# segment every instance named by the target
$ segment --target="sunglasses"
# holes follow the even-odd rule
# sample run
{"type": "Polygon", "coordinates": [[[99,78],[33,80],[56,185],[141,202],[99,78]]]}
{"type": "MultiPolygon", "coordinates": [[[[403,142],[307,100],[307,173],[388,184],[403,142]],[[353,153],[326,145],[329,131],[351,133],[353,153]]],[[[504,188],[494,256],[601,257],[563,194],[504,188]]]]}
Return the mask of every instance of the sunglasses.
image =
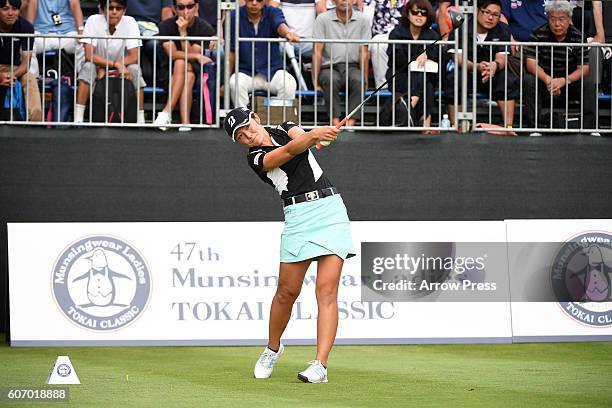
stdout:
{"type": "Polygon", "coordinates": [[[125,10],[125,7],[123,6],[114,6],[110,5],[109,7],[108,5],[108,10],[111,11],[121,11],[125,10]]]}
{"type": "Polygon", "coordinates": [[[184,9],[192,10],[196,5],[196,3],[190,3],[188,4],[177,4],[176,7],[179,10],[186,10],[184,9]]]}
{"type": "Polygon", "coordinates": [[[413,8],[410,9],[410,14],[414,16],[422,16],[427,17],[428,15],[428,11],[423,9],[413,8]]]}
{"type": "Polygon", "coordinates": [[[263,2],[265,0],[246,0],[249,1],[255,1],[259,3],[263,2]]]}

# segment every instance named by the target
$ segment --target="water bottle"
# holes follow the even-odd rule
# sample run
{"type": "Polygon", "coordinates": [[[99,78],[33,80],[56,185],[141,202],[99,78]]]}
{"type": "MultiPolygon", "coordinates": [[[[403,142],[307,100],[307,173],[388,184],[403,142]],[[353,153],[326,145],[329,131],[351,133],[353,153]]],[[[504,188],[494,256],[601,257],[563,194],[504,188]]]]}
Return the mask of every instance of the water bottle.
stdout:
{"type": "Polygon", "coordinates": [[[445,129],[450,130],[451,126],[451,125],[448,114],[443,114],[443,117],[440,124],[441,128],[445,129]]]}

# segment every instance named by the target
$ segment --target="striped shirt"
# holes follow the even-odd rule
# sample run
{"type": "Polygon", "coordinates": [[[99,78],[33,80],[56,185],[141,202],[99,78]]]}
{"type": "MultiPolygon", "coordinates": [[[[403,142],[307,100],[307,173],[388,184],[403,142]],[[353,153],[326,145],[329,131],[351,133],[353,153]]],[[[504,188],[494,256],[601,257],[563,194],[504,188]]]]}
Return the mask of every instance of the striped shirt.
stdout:
{"type": "MultiPolygon", "coordinates": [[[[551,75],[551,64],[553,77],[565,77],[575,71],[579,66],[588,64],[588,49],[585,47],[573,47],[555,46],[552,51],[550,46],[539,46],[537,49],[537,55],[538,65],[549,75],[551,75]]],[[[545,24],[534,30],[531,35],[531,41],[533,44],[526,48],[526,54],[527,58],[536,59],[536,49],[537,43],[552,42],[573,43],[582,44],[582,35],[580,31],[573,26],[569,26],[565,39],[558,41],[547,24],[545,24]]]]}

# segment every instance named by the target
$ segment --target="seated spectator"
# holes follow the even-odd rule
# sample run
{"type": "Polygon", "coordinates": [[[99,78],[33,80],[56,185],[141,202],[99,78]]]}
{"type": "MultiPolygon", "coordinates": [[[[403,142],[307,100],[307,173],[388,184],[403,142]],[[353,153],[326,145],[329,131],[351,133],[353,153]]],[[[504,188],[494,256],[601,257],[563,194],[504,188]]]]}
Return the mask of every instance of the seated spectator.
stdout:
{"type": "MultiPolygon", "coordinates": [[[[535,127],[536,112],[540,112],[542,106],[550,106],[552,97],[560,95],[564,103],[567,95],[568,100],[581,103],[585,128],[591,128],[595,125],[594,110],[596,103],[596,96],[593,84],[589,78],[588,54],[585,47],[555,47],[551,53],[551,47],[546,46],[538,47],[536,55],[536,45],[531,45],[526,50],[526,73],[523,79],[525,123],[526,127],[535,127]],[[581,90],[584,94],[581,101],[581,90]]],[[[545,7],[548,23],[534,30],[531,36],[531,41],[535,43],[553,42],[581,44],[582,35],[578,29],[571,25],[572,13],[572,5],[566,0],[550,0],[545,7]]],[[[551,123],[547,120],[538,120],[538,127],[549,127],[551,123]]],[[[539,135],[536,131],[534,135],[539,135]]]]}
{"type": "Polygon", "coordinates": [[[90,16],[86,23],[83,34],[85,38],[81,39],[85,49],[85,63],[78,73],[78,82],[77,97],[75,109],[75,123],[83,123],[85,109],[90,95],[90,88],[96,80],[102,79],[112,70],[116,70],[127,79],[132,81],[134,88],[140,93],[137,119],[137,123],[144,123],[144,88],[146,84],[142,76],[141,70],[138,64],[138,49],[142,44],[139,39],[140,33],[138,26],[133,17],[125,16],[126,0],[99,0],[100,14],[90,16]],[[87,38],[87,36],[104,36],[129,37],[132,39],[107,39],[87,38]]]}
{"type": "MultiPolygon", "coordinates": [[[[508,23],[511,31],[511,40],[519,42],[530,42],[532,32],[537,28],[547,23],[547,18],[545,8],[546,2],[538,1],[528,1],[502,0],[502,21],[508,23]]],[[[593,33],[590,36],[594,42],[603,42],[604,36],[603,27],[602,6],[601,1],[592,1],[589,8],[589,12],[584,15],[585,26],[593,33]]],[[[512,55],[509,59],[509,67],[517,75],[521,76],[521,52],[524,48],[512,46],[512,55]]],[[[572,13],[574,25],[580,29],[583,19],[582,8],[580,13],[572,13]]],[[[601,59],[597,55],[597,49],[593,48],[589,57],[601,59]]],[[[523,54],[523,64],[526,62],[523,54]]],[[[573,1],[573,5],[577,3],[573,1]]]]}
{"type": "MultiPolygon", "coordinates": [[[[40,37],[36,38],[34,45],[34,54],[35,56],[49,50],[63,50],[72,55],[76,55],[77,59],[69,62],[70,66],[74,70],[75,62],[78,69],[83,60],[82,49],[78,46],[78,42],[76,38],[62,38],[61,36],[74,36],[82,34],[84,29],[83,22],[83,15],[79,0],[29,0],[27,12],[27,19],[34,24],[35,34],[57,34],[62,35],[59,37],[50,37],[44,39],[40,37]]],[[[42,60],[39,64],[35,57],[32,61],[32,67],[30,71],[37,77],[39,76],[39,65],[42,65],[42,60]]],[[[49,68],[49,62],[45,61],[46,68],[49,68]]],[[[52,69],[59,69],[57,66],[52,69]]]]}
{"type": "MultiPolygon", "coordinates": [[[[267,90],[283,99],[295,99],[296,81],[284,68],[278,43],[253,42],[240,42],[239,47],[239,72],[231,75],[230,80],[230,94],[235,106],[247,106],[249,99],[249,92],[256,90],[267,90]],[[253,61],[252,58],[253,46],[255,47],[253,61]]],[[[292,42],[299,41],[300,37],[290,30],[280,9],[264,5],[263,0],[248,0],[245,5],[240,8],[239,19],[239,33],[240,37],[274,38],[280,36],[292,42]]],[[[232,11],[231,18],[232,23],[230,53],[230,70],[234,70],[235,52],[235,42],[233,38],[235,34],[235,15],[232,11]]]]}
{"type": "MultiPolygon", "coordinates": [[[[340,122],[341,100],[338,93],[343,89],[348,95],[348,105],[345,113],[350,113],[361,101],[363,93],[368,86],[368,61],[367,46],[354,43],[315,43],[315,48],[313,54],[313,83],[316,89],[322,89],[333,126],[340,122]],[[344,87],[348,79],[348,87],[344,87]]],[[[371,27],[368,20],[363,13],[353,9],[354,0],[335,0],[336,8],[328,11],[318,16],[315,22],[314,35],[316,39],[346,39],[369,40],[371,36],[371,27]]],[[[352,118],[347,121],[348,126],[356,125],[356,119],[352,118]]]]}
{"type": "MultiPolygon", "coordinates": [[[[408,44],[391,44],[387,50],[388,66],[385,79],[389,80],[395,73],[399,72],[389,85],[389,89],[395,91],[395,99],[400,95],[408,93],[408,83],[410,83],[410,94],[411,116],[414,125],[430,126],[431,115],[434,105],[434,80],[437,75],[423,72],[411,71],[408,80],[408,62],[414,59],[420,67],[424,67],[428,60],[438,61],[438,48],[433,48],[427,53],[422,53],[427,44],[413,44],[409,48],[408,44]]],[[[410,0],[402,12],[402,17],[398,26],[391,31],[388,39],[395,40],[430,40],[435,41],[440,36],[429,27],[434,20],[434,11],[428,0],[410,0]]]]}
{"type": "MultiPolygon", "coordinates": [[[[289,27],[293,31],[301,38],[312,38],[315,19],[316,17],[316,0],[270,0],[269,4],[274,7],[279,7],[282,11],[289,27]]],[[[299,59],[301,54],[302,61],[310,62],[312,59],[313,42],[299,42],[293,44],[293,53],[286,51],[289,58],[293,56],[299,59]]]]}
{"type": "MultiPolygon", "coordinates": [[[[173,16],[173,0],[130,0],[125,14],[134,18],[138,24],[141,36],[146,37],[156,36],[159,32],[158,26],[160,22],[173,16]]],[[[153,40],[143,40],[143,49],[147,61],[151,64],[156,63],[158,68],[164,55],[160,43],[153,40]],[[155,55],[156,61],[153,60],[155,55]]],[[[141,62],[145,59],[141,55],[141,62]]],[[[149,75],[144,77],[150,79],[149,75]]]]}
{"type": "MultiPolygon", "coordinates": [[[[369,0],[365,7],[367,9],[372,9],[373,14],[372,29],[372,40],[385,41],[389,39],[389,33],[395,28],[402,17],[402,10],[407,2],[406,0],[369,0]]],[[[370,58],[372,65],[374,74],[375,86],[377,88],[385,82],[385,74],[387,70],[388,59],[387,54],[388,43],[383,42],[379,43],[369,43],[370,58]]],[[[429,20],[426,28],[430,26],[429,20]]]]}
{"type": "MultiPolygon", "coordinates": [[[[269,5],[280,8],[283,12],[289,27],[294,32],[301,38],[312,38],[315,19],[316,17],[316,0],[285,0],[278,1],[274,0],[270,0],[269,5]]],[[[294,43],[282,43],[281,48],[290,62],[295,76],[301,89],[309,89],[302,74],[302,68],[299,63],[310,63],[312,59],[313,42],[309,41],[302,41],[294,43]]]]}
{"type": "MultiPolygon", "coordinates": [[[[335,0],[316,0],[316,6],[317,16],[327,11],[334,9],[336,6],[335,0]]],[[[362,12],[364,12],[364,2],[368,0],[354,0],[353,7],[362,12]]]]}
{"type": "MultiPolygon", "coordinates": [[[[186,131],[191,129],[186,125],[190,124],[190,114],[194,98],[193,91],[201,72],[201,67],[213,61],[203,53],[209,46],[209,41],[188,40],[177,40],[172,41],[164,40],[163,47],[166,55],[163,60],[160,80],[163,87],[169,91],[168,100],[163,110],[159,113],[154,123],[164,130],[163,125],[171,124],[172,112],[180,100],[180,108],[181,122],[184,126],[180,130],[186,131]],[[171,72],[171,78],[168,77],[171,72]]],[[[194,37],[208,37],[216,35],[213,28],[205,21],[198,16],[198,0],[176,0],[176,8],[177,16],[163,21],[160,25],[159,36],[194,37]]]]}
{"type": "MultiPolygon", "coordinates": [[[[28,72],[28,63],[31,59],[33,46],[33,38],[15,37],[2,37],[3,41],[0,41],[0,103],[4,104],[6,95],[11,93],[11,88],[14,96],[18,95],[20,90],[26,99],[27,113],[17,116],[17,112],[13,112],[13,120],[25,119],[26,114],[29,121],[42,121],[41,101],[37,78],[28,72]]],[[[0,0],[0,33],[23,34],[34,34],[34,27],[25,19],[20,16],[21,0],[0,0]]]]}
{"type": "MultiPolygon", "coordinates": [[[[491,99],[498,102],[506,127],[512,127],[515,108],[515,99],[519,97],[518,89],[519,85],[518,79],[510,70],[506,70],[507,56],[510,51],[509,47],[501,46],[477,45],[477,51],[475,60],[473,54],[473,48],[470,41],[467,53],[468,67],[468,88],[472,91],[472,78],[471,73],[472,69],[477,69],[477,92],[485,94],[491,99]]],[[[500,0],[479,0],[477,14],[477,34],[473,34],[473,21],[470,17],[466,23],[468,27],[468,38],[475,38],[477,43],[497,41],[510,42],[510,32],[508,26],[500,21],[501,13],[501,5],[500,0]]],[[[454,69],[447,73],[447,78],[445,92],[445,98],[449,106],[451,122],[454,118],[454,86],[455,74],[454,69]]],[[[455,33],[459,33],[459,48],[458,65],[462,65],[462,31],[456,31],[448,37],[451,42],[455,37],[455,33]]],[[[451,47],[448,52],[454,54],[455,48],[451,47]]],[[[461,83],[459,83],[459,92],[461,92],[461,83]]]]}

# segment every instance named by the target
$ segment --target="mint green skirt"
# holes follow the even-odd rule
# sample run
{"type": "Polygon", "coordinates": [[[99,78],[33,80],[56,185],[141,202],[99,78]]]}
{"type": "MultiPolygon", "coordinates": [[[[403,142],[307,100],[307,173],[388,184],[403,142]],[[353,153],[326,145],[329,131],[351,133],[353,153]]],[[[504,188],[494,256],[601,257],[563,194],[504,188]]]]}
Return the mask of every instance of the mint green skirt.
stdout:
{"type": "Polygon", "coordinates": [[[346,208],[340,195],[336,194],[318,200],[296,204],[284,207],[285,221],[285,226],[281,237],[280,262],[287,263],[292,263],[327,255],[335,254],[343,259],[347,259],[355,255],[352,238],[350,223],[346,208]]]}

